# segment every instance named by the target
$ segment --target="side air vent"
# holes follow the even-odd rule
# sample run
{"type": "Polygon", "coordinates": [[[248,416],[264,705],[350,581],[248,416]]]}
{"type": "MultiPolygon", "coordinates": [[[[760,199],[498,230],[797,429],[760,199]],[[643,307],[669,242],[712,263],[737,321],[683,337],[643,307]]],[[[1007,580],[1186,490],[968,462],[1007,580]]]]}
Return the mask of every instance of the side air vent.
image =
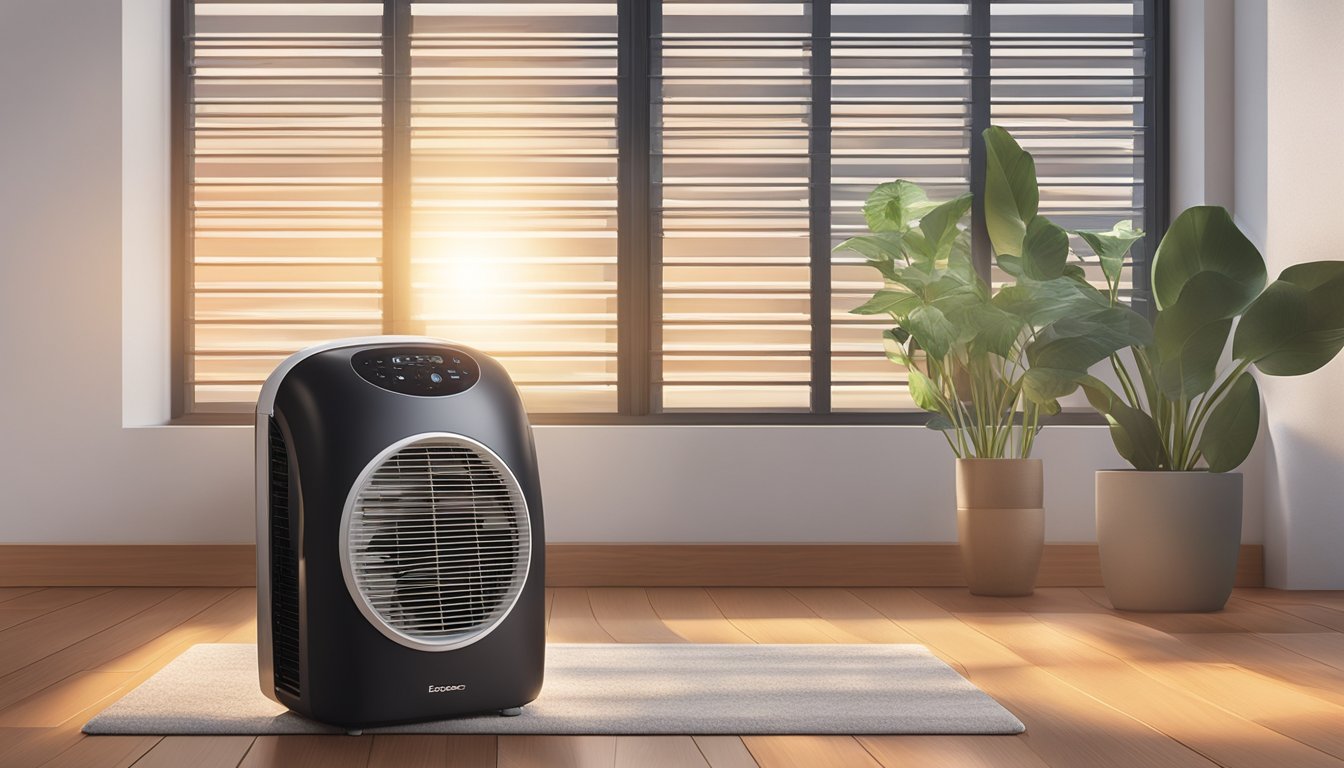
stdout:
{"type": "Polygon", "coordinates": [[[440,434],[418,436],[389,448],[366,469],[350,494],[343,520],[341,547],[347,585],[367,618],[389,638],[413,647],[442,650],[464,646],[487,635],[507,614],[517,600],[530,564],[531,537],[527,508],[517,479],[494,453],[474,441],[459,436],[440,434]]]}
{"type": "Polygon", "coordinates": [[[274,681],[275,687],[286,691],[297,697],[300,693],[299,600],[297,554],[290,512],[290,486],[288,449],[276,421],[272,417],[268,427],[269,455],[269,482],[271,597],[274,681]]]}

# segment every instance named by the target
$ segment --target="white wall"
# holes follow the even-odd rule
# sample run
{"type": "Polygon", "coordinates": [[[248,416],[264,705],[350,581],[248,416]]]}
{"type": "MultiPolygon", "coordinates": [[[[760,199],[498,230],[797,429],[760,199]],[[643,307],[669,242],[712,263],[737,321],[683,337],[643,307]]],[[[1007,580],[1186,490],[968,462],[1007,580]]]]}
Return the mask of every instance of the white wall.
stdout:
{"type": "MultiPolygon", "coordinates": [[[[0,380],[0,486],[7,490],[0,514],[0,542],[247,542],[252,540],[251,428],[156,426],[163,417],[167,309],[166,164],[166,0],[125,0],[125,17],[117,4],[90,0],[0,3],[0,72],[24,74],[0,78],[0,266],[0,359],[10,362],[0,380]]],[[[951,457],[937,434],[914,427],[557,427],[536,429],[552,541],[952,541],[954,536],[951,457]]],[[[1064,427],[1047,430],[1037,444],[1047,464],[1047,537],[1053,541],[1093,540],[1092,471],[1118,465],[1104,428],[1064,427]]],[[[1248,465],[1244,540],[1261,540],[1259,463],[1248,465]]]]}
{"type": "MultiPolygon", "coordinates": [[[[1344,4],[1333,0],[1293,0],[1289,2],[1237,0],[1237,65],[1236,208],[1238,217],[1264,249],[1272,277],[1291,264],[1310,260],[1344,258],[1337,230],[1340,217],[1339,180],[1344,177],[1344,148],[1338,137],[1344,121],[1344,80],[1339,62],[1340,41],[1344,39],[1344,4]]],[[[1271,584],[1295,588],[1344,588],[1344,437],[1344,414],[1337,403],[1344,388],[1344,360],[1338,359],[1308,377],[1288,379],[1260,376],[1271,440],[1267,461],[1266,513],[1267,575],[1271,584]]]]}

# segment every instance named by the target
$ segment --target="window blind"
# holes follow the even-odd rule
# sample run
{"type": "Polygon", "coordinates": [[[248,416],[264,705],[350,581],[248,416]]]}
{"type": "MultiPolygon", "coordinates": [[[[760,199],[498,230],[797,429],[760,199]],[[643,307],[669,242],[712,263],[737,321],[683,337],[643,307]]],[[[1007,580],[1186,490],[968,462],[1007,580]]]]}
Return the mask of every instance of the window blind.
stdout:
{"type": "MultiPolygon", "coordinates": [[[[1035,158],[1040,185],[1040,211],[1067,230],[1108,229],[1118,220],[1131,219],[1137,229],[1151,229],[1146,213],[1145,156],[1154,136],[1145,101],[1147,47],[1145,2],[1065,2],[1061,0],[1036,0],[1032,2],[992,2],[990,23],[991,121],[1010,130],[1035,158]]],[[[1143,264],[1157,243],[1152,234],[1136,245],[1122,277],[1121,296],[1130,301],[1143,296],[1135,294],[1133,257],[1143,264]]],[[[1104,287],[1104,278],[1088,247],[1074,236],[1073,250],[1089,260],[1089,279],[1104,287]]]]}
{"type": "MultiPolygon", "coordinates": [[[[970,188],[971,96],[971,32],[969,3],[869,2],[836,3],[832,5],[831,172],[831,245],[867,231],[861,205],[875,185],[901,177],[921,184],[933,199],[951,199],[970,188]]],[[[852,315],[848,311],[867,300],[882,282],[857,253],[835,253],[832,266],[831,321],[832,409],[841,410],[913,408],[902,371],[887,360],[879,341],[890,320],[852,315]]]]}
{"type": "Polygon", "coordinates": [[[183,349],[187,391],[194,412],[249,410],[262,381],[282,358],[303,346],[342,336],[375,334],[382,330],[382,3],[273,3],[213,2],[192,4],[186,42],[189,57],[187,121],[192,163],[187,198],[190,245],[184,277],[189,290],[183,349]]]}
{"type": "MultiPolygon", "coordinates": [[[[247,411],[264,377],[286,355],[308,344],[348,335],[422,332],[472,345],[500,358],[518,383],[530,411],[569,420],[720,418],[756,412],[768,420],[902,412],[917,420],[902,373],[881,354],[882,321],[849,315],[879,284],[860,258],[828,249],[865,228],[860,206],[874,185],[893,178],[912,179],[942,200],[976,186],[977,132],[992,123],[1009,128],[1038,159],[1042,211],[1069,229],[1105,228],[1123,217],[1154,233],[1134,250],[1121,293],[1138,304],[1146,299],[1146,262],[1163,224],[1160,1],[822,0],[711,0],[267,2],[185,0],[180,7],[182,87],[175,99],[186,166],[177,196],[187,226],[181,244],[180,412],[247,411]]],[[[988,264],[987,243],[976,243],[977,258],[988,264]]]]}
{"type": "Polygon", "coordinates": [[[656,244],[660,252],[659,342],[654,352],[661,406],[666,410],[764,408],[806,410],[809,404],[810,356],[809,244],[810,6],[796,2],[714,2],[710,0],[670,0],[662,4],[661,29],[655,40],[653,153],[656,244]]]}
{"type": "Polygon", "coordinates": [[[516,381],[531,412],[608,413],[616,411],[617,11],[615,3],[530,2],[418,2],[412,4],[411,59],[411,248],[414,322],[422,332],[475,346],[500,358],[516,381]]]}

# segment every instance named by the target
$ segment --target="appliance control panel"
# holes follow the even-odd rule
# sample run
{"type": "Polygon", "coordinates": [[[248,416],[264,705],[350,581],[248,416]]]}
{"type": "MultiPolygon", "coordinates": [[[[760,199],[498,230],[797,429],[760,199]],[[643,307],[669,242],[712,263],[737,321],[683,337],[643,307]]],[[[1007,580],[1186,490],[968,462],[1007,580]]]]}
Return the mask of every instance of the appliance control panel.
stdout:
{"type": "Polygon", "coordinates": [[[353,355],[351,359],[353,368],[362,378],[378,387],[402,394],[420,396],[443,396],[456,394],[466,391],[480,378],[480,368],[476,361],[465,352],[444,347],[407,347],[364,350],[353,355]]]}

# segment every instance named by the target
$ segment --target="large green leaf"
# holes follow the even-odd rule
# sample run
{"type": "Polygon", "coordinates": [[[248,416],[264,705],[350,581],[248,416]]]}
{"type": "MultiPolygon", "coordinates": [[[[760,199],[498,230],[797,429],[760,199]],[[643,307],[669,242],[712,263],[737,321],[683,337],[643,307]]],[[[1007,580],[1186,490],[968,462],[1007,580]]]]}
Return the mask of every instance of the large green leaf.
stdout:
{"type": "Polygon", "coordinates": [[[1048,281],[1036,281],[1023,278],[1013,285],[1005,286],[993,297],[993,303],[1000,308],[1023,318],[1034,327],[1044,327],[1064,317],[1107,307],[1108,299],[1091,286],[1081,285],[1071,279],[1059,279],[1048,281]]]}
{"type": "Polygon", "coordinates": [[[1001,127],[992,126],[983,132],[986,149],[986,174],[984,200],[986,228],[995,253],[1001,256],[1021,256],[1028,223],[1036,216],[1039,199],[1034,161],[1029,153],[1023,150],[1008,132],[1001,127]]]}
{"type": "Polygon", "coordinates": [[[851,313],[861,315],[890,314],[898,318],[903,318],[916,307],[923,303],[921,297],[913,293],[904,291],[886,290],[879,290],[867,302],[851,310],[851,313]]]}
{"type": "Polygon", "coordinates": [[[878,185],[869,195],[864,206],[864,215],[870,230],[874,232],[904,232],[929,211],[935,207],[934,203],[929,202],[923,188],[903,179],[878,185]]]}
{"type": "Polygon", "coordinates": [[[1112,439],[1118,453],[1136,469],[1146,471],[1166,470],[1171,468],[1169,455],[1154,421],[1147,413],[1129,406],[1106,385],[1093,377],[1085,377],[1080,383],[1090,403],[1107,421],[1112,439]]]}
{"type": "Polygon", "coordinates": [[[884,232],[874,234],[862,235],[849,238],[834,247],[833,251],[854,251],[871,260],[906,260],[904,240],[899,233],[884,232]]]}
{"type": "Polygon", "coordinates": [[[1344,346],[1344,262],[1320,261],[1295,265],[1285,270],[1247,310],[1238,327],[1233,345],[1233,355],[1236,359],[1253,361],[1262,373],[1279,376],[1301,375],[1318,369],[1334,358],[1344,346]]]}
{"type": "Polygon", "coordinates": [[[903,328],[897,327],[883,331],[883,344],[886,357],[893,362],[904,367],[910,367],[912,362],[906,348],[906,343],[910,337],[909,333],[903,328]]]}
{"type": "Polygon", "coordinates": [[[1134,346],[1143,346],[1152,342],[1152,331],[1145,318],[1127,307],[1117,306],[1089,310],[1076,315],[1062,317],[1041,332],[1026,350],[1030,366],[1073,371],[1081,374],[1119,350],[1134,346]]]}
{"type": "Polygon", "coordinates": [[[966,194],[945,202],[932,209],[921,218],[919,226],[924,246],[923,256],[931,261],[940,261],[948,259],[952,251],[956,240],[962,231],[959,225],[969,212],[972,201],[972,195],[966,194]]]}
{"type": "Polygon", "coordinates": [[[1232,319],[1226,319],[1200,327],[1189,337],[1179,351],[1169,357],[1159,352],[1157,356],[1157,366],[1154,372],[1158,388],[1168,397],[1174,400],[1190,400],[1212,387],[1217,375],[1217,367],[1232,326],[1232,319]]]}
{"type": "Polygon", "coordinates": [[[1242,310],[1263,290],[1267,277],[1263,258],[1254,245],[1238,228],[1224,208],[1216,206],[1196,206],[1183,211],[1171,225],[1161,242],[1154,257],[1152,271],[1152,289],[1158,310],[1164,309],[1177,301],[1188,281],[1201,272],[1216,272],[1227,276],[1227,286],[1234,286],[1242,310]]]}
{"type": "Polygon", "coordinates": [[[908,377],[908,386],[911,397],[917,406],[924,410],[935,413],[942,413],[943,409],[936,394],[936,389],[930,379],[919,371],[913,368],[907,371],[908,377]]]}
{"type": "Polygon", "coordinates": [[[909,314],[904,324],[921,348],[934,358],[941,359],[946,357],[951,347],[957,340],[959,331],[939,308],[927,304],[923,304],[913,309],[909,314]]]}
{"type": "Polygon", "coordinates": [[[1069,245],[1067,232],[1044,217],[1034,217],[1027,226],[1021,248],[1021,255],[1024,274],[1035,280],[1045,281],[1061,277],[1067,264],[1069,245]]]}
{"type": "Polygon", "coordinates": [[[1192,276],[1186,283],[1179,297],[1158,313],[1154,329],[1157,363],[1156,377],[1158,385],[1166,395],[1174,400],[1189,399],[1208,390],[1215,382],[1218,365],[1232,327],[1232,320],[1242,308],[1241,286],[1224,273],[1212,271],[1202,271],[1192,276]]]}
{"type": "Polygon", "coordinates": [[[1210,470],[1214,472],[1225,472],[1233,470],[1243,462],[1249,454],[1257,438],[1260,420],[1260,398],[1257,384],[1253,375],[1248,370],[1240,374],[1209,414],[1199,440],[1199,448],[1207,462],[1210,470]]]}
{"type": "Polygon", "coordinates": [[[1033,366],[1022,377],[1022,390],[1027,399],[1038,404],[1052,404],[1075,391],[1083,378],[1077,371],[1033,366]]]}
{"type": "Polygon", "coordinates": [[[1026,324],[1023,318],[1008,312],[990,303],[982,301],[968,307],[961,316],[974,333],[973,345],[976,352],[993,354],[1005,358],[1009,358],[1014,344],[1021,335],[1026,324]]]}
{"type": "Polygon", "coordinates": [[[1118,283],[1126,255],[1134,243],[1144,235],[1143,231],[1134,229],[1130,220],[1119,221],[1109,232],[1079,230],[1074,233],[1086,242],[1098,258],[1109,287],[1114,287],[1118,283]]]}

